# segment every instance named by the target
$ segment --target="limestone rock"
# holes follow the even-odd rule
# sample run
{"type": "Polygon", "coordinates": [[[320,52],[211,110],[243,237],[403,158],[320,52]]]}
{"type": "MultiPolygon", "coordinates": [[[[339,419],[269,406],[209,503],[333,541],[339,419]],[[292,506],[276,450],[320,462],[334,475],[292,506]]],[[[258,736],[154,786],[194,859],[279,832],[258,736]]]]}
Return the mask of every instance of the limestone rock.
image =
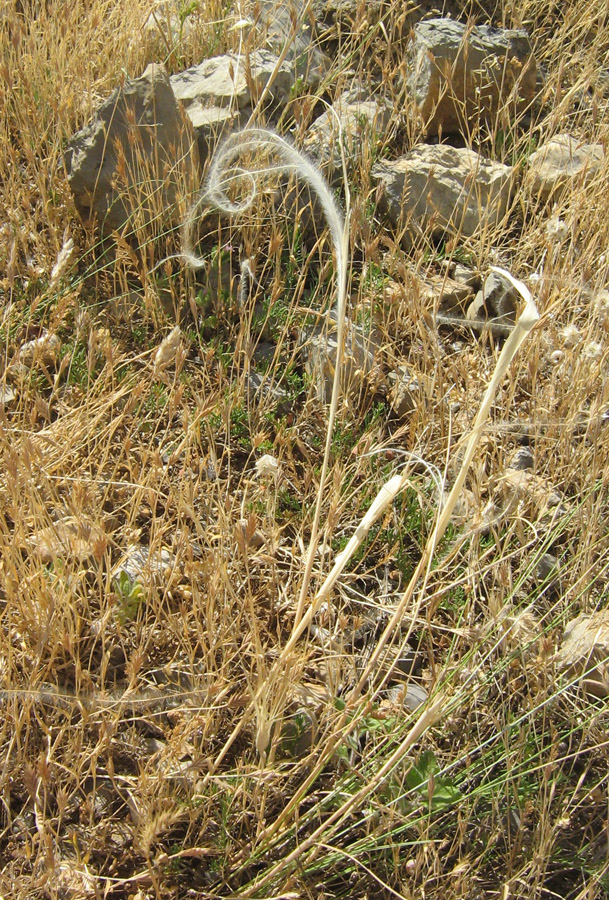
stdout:
{"type": "Polygon", "coordinates": [[[180,15],[180,7],[185,5],[176,0],[156,0],[144,23],[143,32],[145,37],[159,38],[162,46],[167,50],[167,45],[174,47],[191,36],[195,24],[193,15],[180,15]]]}
{"type": "Polygon", "coordinates": [[[275,409],[281,416],[291,411],[292,404],[289,399],[287,391],[275,383],[272,377],[263,375],[257,372],[249,372],[246,377],[245,388],[248,403],[257,402],[265,405],[265,409],[275,409]]]}
{"type": "Polygon", "coordinates": [[[518,471],[522,471],[530,469],[534,469],[535,462],[533,453],[529,447],[519,447],[513,454],[509,462],[509,468],[518,471]]]}
{"type": "Polygon", "coordinates": [[[499,485],[499,491],[503,501],[505,512],[535,521],[539,521],[543,518],[551,518],[565,514],[567,510],[560,495],[547,480],[529,469],[516,469],[509,467],[502,476],[499,485]]]}
{"type": "Polygon", "coordinates": [[[279,55],[287,43],[289,47],[286,57],[294,72],[295,79],[300,79],[301,86],[314,89],[318,86],[329,66],[329,60],[319,48],[315,18],[307,11],[303,12],[305,0],[259,0],[257,5],[259,12],[256,22],[256,27],[266,48],[279,55]],[[299,25],[295,28],[297,21],[299,25]]]}
{"type": "Polygon", "coordinates": [[[38,556],[45,565],[58,559],[70,560],[80,563],[90,559],[103,557],[107,544],[107,538],[101,526],[85,517],[65,516],[52,524],[37,530],[27,538],[27,549],[38,556]]]}
{"type": "Polygon", "coordinates": [[[534,196],[538,196],[543,202],[551,198],[555,201],[566,188],[584,184],[596,174],[602,166],[604,158],[604,152],[602,144],[580,144],[575,137],[568,134],[561,134],[551,139],[535,151],[529,158],[526,185],[534,196]]]}
{"type": "Polygon", "coordinates": [[[391,116],[391,110],[381,102],[373,99],[353,99],[348,95],[343,95],[334,105],[315,120],[306,133],[303,148],[321,167],[326,178],[332,182],[340,178],[342,171],[341,142],[347,164],[354,162],[361,156],[361,150],[364,140],[371,151],[388,127],[391,116]]]}
{"type": "Polygon", "coordinates": [[[166,208],[174,202],[180,165],[186,172],[191,166],[191,142],[166,72],[162,66],[151,64],[140,78],[127,82],[119,88],[100,106],[91,122],[71,138],[65,156],[68,178],[79,214],[86,220],[96,218],[104,232],[122,228],[134,210],[151,222],[157,215],[160,207],[166,208]]]}
{"type": "Polygon", "coordinates": [[[3,383],[0,386],[0,410],[3,410],[13,405],[17,397],[16,391],[8,384],[3,383]]]}
{"type": "Polygon", "coordinates": [[[470,270],[471,276],[466,280],[458,280],[453,277],[445,276],[429,276],[425,284],[427,295],[438,301],[438,306],[442,311],[454,313],[462,312],[467,302],[472,296],[474,292],[472,285],[477,279],[476,274],[470,270]]]}
{"type": "Polygon", "coordinates": [[[131,585],[139,584],[146,585],[155,579],[159,579],[167,569],[173,568],[175,564],[175,558],[167,548],[156,548],[152,550],[148,545],[134,544],[129,546],[121,561],[115,566],[112,572],[112,578],[115,583],[120,583],[121,579],[127,579],[131,585]]]}
{"type": "MultiPolygon", "coordinates": [[[[335,329],[329,331],[325,326],[312,332],[302,332],[301,337],[301,354],[306,372],[313,380],[317,397],[321,403],[328,403],[331,397],[338,347],[335,329]]],[[[342,388],[345,393],[361,389],[363,379],[371,374],[375,366],[375,354],[377,343],[375,337],[358,325],[347,321],[346,328],[345,350],[343,356],[342,388]]]]}
{"type": "Polygon", "coordinates": [[[471,237],[481,225],[494,227],[502,220],[508,208],[513,178],[513,168],[484,158],[471,150],[444,145],[421,145],[395,161],[382,161],[373,166],[372,175],[383,189],[381,201],[392,224],[407,227],[406,240],[409,232],[430,229],[433,235],[440,238],[444,232],[471,237]]]}
{"type": "Polygon", "coordinates": [[[551,553],[544,553],[538,560],[535,566],[534,573],[534,577],[538,584],[546,586],[551,592],[555,592],[560,586],[560,572],[561,568],[560,563],[556,556],[551,553]]]}
{"type": "Polygon", "coordinates": [[[469,288],[474,289],[479,285],[479,277],[476,271],[462,263],[456,263],[452,272],[452,279],[459,284],[466,286],[469,288]]]}
{"type": "Polygon", "coordinates": [[[415,409],[417,405],[417,394],[419,394],[421,387],[418,379],[414,377],[407,365],[398,365],[395,370],[389,373],[387,378],[390,388],[388,397],[392,410],[398,418],[403,418],[415,409]]]}
{"type": "Polygon", "coordinates": [[[467,121],[479,118],[492,119],[503,104],[510,103],[518,114],[533,101],[536,89],[536,63],[526,31],[497,28],[486,25],[470,27],[448,18],[434,18],[416,24],[408,55],[409,71],[407,85],[417,104],[427,135],[461,132],[467,121]]]}
{"type": "Polygon", "coordinates": [[[196,100],[185,107],[185,112],[192,125],[196,138],[200,161],[202,165],[212,153],[222,136],[236,130],[245,123],[246,116],[242,115],[240,111],[233,110],[227,107],[205,106],[201,100],[196,100]]]}
{"type": "MultiPolygon", "coordinates": [[[[259,50],[247,55],[239,56],[233,53],[207,59],[199,64],[172,76],[170,80],[176,98],[184,103],[186,110],[195,103],[201,108],[213,107],[241,109],[255,104],[274,71],[278,58],[268,50],[259,50]]],[[[287,103],[294,84],[294,68],[285,60],[278,70],[270,89],[271,99],[278,103],[287,103]]]]}
{"type": "Polygon", "coordinates": [[[565,629],[562,646],[555,659],[559,669],[571,678],[581,679],[581,686],[594,696],[604,698],[609,696],[609,610],[603,609],[590,615],[582,614],[568,623],[565,629]]]}
{"type": "Polygon", "coordinates": [[[22,344],[19,350],[17,358],[17,365],[29,370],[38,364],[49,368],[54,366],[58,359],[61,348],[61,340],[56,334],[50,333],[45,330],[39,336],[22,344]]]}
{"type": "Polygon", "coordinates": [[[467,310],[466,317],[470,319],[497,319],[506,324],[514,323],[520,300],[520,296],[511,283],[498,272],[491,272],[484,282],[483,288],[479,291],[467,310]]]}

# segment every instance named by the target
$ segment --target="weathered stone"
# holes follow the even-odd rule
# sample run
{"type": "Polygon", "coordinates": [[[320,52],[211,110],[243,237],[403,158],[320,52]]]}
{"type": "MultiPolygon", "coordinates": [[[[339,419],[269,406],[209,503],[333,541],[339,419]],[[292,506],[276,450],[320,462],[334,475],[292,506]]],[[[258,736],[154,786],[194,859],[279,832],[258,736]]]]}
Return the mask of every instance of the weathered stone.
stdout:
{"type": "Polygon", "coordinates": [[[160,38],[166,52],[168,44],[172,48],[191,36],[195,24],[194,15],[180,15],[180,8],[185,5],[178,0],[157,0],[150,12],[144,24],[143,29],[144,36],[149,36],[160,38]]]}
{"type": "Polygon", "coordinates": [[[287,414],[291,409],[292,405],[289,400],[287,392],[275,383],[271,377],[263,375],[257,372],[251,372],[247,374],[245,387],[247,399],[250,403],[255,400],[260,403],[264,403],[267,408],[273,408],[281,415],[287,414]]]}
{"type": "Polygon", "coordinates": [[[609,696],[609,610],[604,609],[588,615],[584,614],[580,615],[567,624],[564,633],[562,647],[555,657],[559,670],[565,673],[568,677],[577,679],[585,690],[595,696],[603,698],[609,696]]]}
{"type": "MultiPolygon", "coordinates": [[[[170,80],[176,98],[184,103],[187,110],[194,102],[201,108],[212,107],[231,107],[236,110],[255,104],[269,81],[279,58],[267,50],[258,50],[248,55],[228,54],[208,59],[199,64],[172,76],[170,80]]],[[[282,104],[288,101],[295,82],[294,68],[285,60],[279,67],[270,88],[270,100],[282,104]]]]}
{"type": "Polygon", "coordinates": [[[390,387],[388,397],[392,410],[398,418],[403,418],[413,411],[417,405],[417,395],[420,391],[420,384],[417,378],[415,378],[409,368],[404,365],[398,365],[395,369],[387,375],[387,381],[390,387]]]}
{"type": "Polygon", "coordinates": [[[332,182],[341,177],[342,169],[341,142],[347,165],[361,159],[363,143],[371,152],[386,130],[391,117],[391,110],[385,105],[374,99],[352,100],[342,96],[336,103],[313,122],[305,136],[303,148],[321,167],[326,178],[332,182]]]}
{"type": "Polygon", "coordinates": [[[191,123],[196,137],[200,160],[202,164],[206,161],[223,135],[239,128],[244,122],[242,111],[236,111],[226,107],[205,107],[200,100],[196,100],[185,107],[185,112],[191,123]]]}
{"type": "Polygon", "coordinates": [[[510,281],[497,272],[491,272],[485,280],[482,290],[479,291],[467,310],[466,317],[470,319],[497,319],[503,321],[506,325],[515,322],[520,296],[510,281]]]}
{"type": "Polygon", "coordinates": [[[516,450],[509,461],[509,468],[520,471],[534,468],[534,455],[530,448],[526,447],[521,447],[516,450]]]}
{"type": "Polygon", "coordinates": [[[257,5],[259,12],[256,22],[256,27],[266,47],[276,54],[282,54],[287,43],[289,48],[285,58],[291,64],[296,81],[300,80],[300,86],[296,82],[296,87],[316,88],[329,67],[329,60],[319,48],[315,19],[309,12],[304,10],[304,0],[258,0],[257,5]]]}
{"type": "Polygon", "coordinates": [[[135,209],[145,222],[154,220],[160,210],[174,204],[180,173],[192,169],[191,140],[174,96],[167,73],[162,66],[151,64],[140,78],[127,82],[99,107],[91,123],[71,138],[65,156],[68,178],[79,214],[86,220],[96,218],[103,231],[122,229],[135,209]]]}
{"type": "Polygon", "coordinates": [[[26,541],[27,549],[39,557],[42,563],[46,564],[58,559],[70,559],[78,562],[103,557],[107,546],[107,538],[101,526],[85,517],[65,516],[52,524],[37,530],[26,541]]]}
{"type": "Polygon", "coordinates": [[[547,585],[551,590],[555,590],[559,586],[560,564],[556,556],[550,553],[545,553],[540,557],[535,566],[534,575],[538,583],[547,585]]]}
{"type": "Polygon", "coordinates": [[[456,263],[452,271],[452,275],[451,276],[454,281],[467,287],[473,289],[479,286],[480,282],[479,276],[477,272],[462,263],[456,263]]]}
{"type": "Polygon", "coordinates": [[[428,700],[428,693],[422,685],[414,681],[392,686],[386,693],[386,699],[381,702],[381,710],[386,706],[391,710],[404,709],[414,712],[428,700]]]}
{"type": "Polygon", "coordinates": [[[462,312],[466,303],[473,295],[473,290],[470,284],[456,280],[448,276],[430,276],[426,285],[427,289],[426,293],[438,303],[439,308],[445,312],[457,313],[462,312]]]}
{"type": "Polygon", "coordinates": [[[262,532],[256,528],[256,518],[254,517],[249,519],[245,518],[240,519],[235,528],[235,538],[240,550],[244,553],[248,549],[259,549],[267,542],[262,532]]]}
{"type": "Polygon", "coordinates": [[[567,512],[560,495],[547,480],[528,469],[518,470],[509,467],[502,476],[499,487],[505,506],[505,511],[536,521],[544,517],[553,517],[567,512]]]}
{"type": "Polygon", "coordinates": [[[484,158],[466,148],[459,149],[446,145],[422,145],[395,161],[382,161],[373,166],[372,175],[382,188],[381,201],[392,224],[406,228],[405,241],[410,242],[409,232],[428,229],[433,236],[440,237],[446,232],[457,235],[472,236],[480,226],[498,225],[507,212],[513,177],[513,168],[484,158]]]}
{"type": "MultiPolygon", "coordinates": [[[[335,326],[332,322],[330,333],[326,327],[316,330],[301,333],[301,353],[306,373],[310,376],[314,384],[317,397],[320,402],[327,403],[331,398],[338,348],[335,326]]],[[[345,328],[345,348],[343,356],[341,386],[346,393],[360,390],[364,379],[372,373],[375,365],[375,352],[378,346],[375,337],[358,325],[347,322],[345,328]]]]}
{"type": "Polygon", "coordinates": [[[14,389],[8,384],[4,383],[0,385],[0,409],[4,409],[10,407],[15,402],[17,395],[14,389]]]}
{"type": "Polygon", "coordinates": [[[495,28],[486,25],[470,27],[448,18],[435,18],[416,24],[408,56],[409,69],[408,88],[416,103],[427,134],[462,132],[469,121],[479,119],[493,119],[500,107],[510,103],[518,115],[533,101],[536,89],[536,64],[526,31],[495,28]]]}
{"type": "Polygon", "coordinates": [[[553,138],[539,148],[530,156],[525,184],[533,195],[544,201],[557,198],[567,188],[573,188],[586,183],[598,172],[604,162],[604,152],[602,144],[581,144],[570,134],[561,134],[553,138]]]}
{"type": "Polygon", "coordinates": [[[61,348],[61,340],[56,334],[50,333],[45,330],[39,337],[26,342],[20,347],[17,358],[17,365],[29,369],[41,364],[48,368],[54,366],[57,361],[61,348]]]}
{"type": "Polygon", "coordinates": [[[114,582],[120,584],[121,578],[127,579],[131,585],[139,584],[146,585],[162,576],[167,568],[172,568],[175,564],[175,558],[167,548],[153,549],[145,545],[129,545],[123,559],[113,568],[112,577],[114,582]]]}

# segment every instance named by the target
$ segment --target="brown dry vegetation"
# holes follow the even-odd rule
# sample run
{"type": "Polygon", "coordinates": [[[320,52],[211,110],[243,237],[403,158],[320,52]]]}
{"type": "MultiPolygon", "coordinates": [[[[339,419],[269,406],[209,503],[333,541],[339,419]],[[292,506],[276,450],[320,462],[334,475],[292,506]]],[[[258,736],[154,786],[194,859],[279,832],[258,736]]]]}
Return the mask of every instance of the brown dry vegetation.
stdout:
{"type": "MultiPolygon", "coordinates": [[[[302,582],[328,418],[298,366],[293,337],[308,315],[332,301],[332,254],[328,240],[303,242],[291,219],[261,204],[243,220],[204,218],[199,249],[210,263],[197,279],[176,261],[152,272],[156,261],[179,250],[179,226],[193,197],[186,182],[177,209],[133,226],[113,250],[96,246],[97,236],[76,215],[61,162],[65,142],[125,75],[136,76],[154,59],[174,71],[239,44],[238,12],[216,0],[181,7],[197,25],[180,41],[161,23],[157,36],[142,32],[151,0],[3,1],[0,6],[0,272],[2,380],[16,395],[0,412],[0,703],[0,893],[7,898],[115,898],[258,897],[601,898],[609,889],[607,715],[604,705],[558,674],[552,659],[566,621],[607,604],[607,554],[609,247],[609,165],[594,182],[564,196],[552,215],[565,221],[566,237],[558,243],[547,231],[548,216],[520,191],[501,230],[437,246],[425,234],[407,255],[377,217],[370,169],[374,153],[398,156],[421,138],[401,80],[404,42],[418,11],[399,2],[381,3],[382,27],[366,20],[367,4],[326,39],[337,64],[320,93],[333,98],[353,68],[365,82],[373,62],[394,90],[396,128],[384,147],[363,147],[352,180],[350,313],[382,332],[384,365],[406,359],[424,387],[406,422],[395,421],[373,380],[340,401],[322,507],[321,540],[307,597],[309,602],[385,479],[410,466],[409,485],[383,516],[335,589],[317,624],[335,634],[330,644],[307,632],[286,654],[302,582]],[[360,634],[377,630],[399,603],[433,526],[440,499],[429,466],[452,479],[502,342],[491,335],[437,328],[422,279],[441,273],[445,257],[464,258],[483,273],[496,262],[530,285],[542,316],[501,385],[467,480],[462,517],[454,520],[391,637],[419,654],[418,679],[430,694],[430,703],[411,714],[381,691],[387,666],[376,666],[359,697],[353,692],[368,651],[360,634]],[[243,390],[255,346],[269,336],[275,351],[267,367],[290,392],[290,410],[280,414],[243,390]],[[509,505],[503,483],[508,460],[525,436],[533,448],[539,488],[509,505]],[[161,565],[136,585],[117,584],[114,569],[132,544],[144,544],[161,565]],[[268,296],[263,315],[236,307],[241,246],[268,296]],[[19,369],[19,347],[46,333],[57,337],[56,350],[19,369]],[[179,320],[183,343],[169,366],[154,368],[155,352],[179,320]],[[560,579],[535,579],[538,558],[550,550],[561,562],[560,579]],[[254,463],[266,452],[278,459],[279,477],[258,474],[254,463]],[[76,248],[63,273],[51,274],[68,237],[76,248]],[[493,509],[490,526],[479,528],[483,509],[493,509]]],[[[470,142],[488,155],[523,163],[538,140],[568,130],[582,139],[607,143],[609,26],[606,0],[464,3],[451,5],[460,18],[528,28],[547,76],[531,118],[516,121],[505,108],[490,131],[472,126],[470,142]]],[[[315,98],[296,98],[282,125],[298,139],[315,108],[315,98]]]]}

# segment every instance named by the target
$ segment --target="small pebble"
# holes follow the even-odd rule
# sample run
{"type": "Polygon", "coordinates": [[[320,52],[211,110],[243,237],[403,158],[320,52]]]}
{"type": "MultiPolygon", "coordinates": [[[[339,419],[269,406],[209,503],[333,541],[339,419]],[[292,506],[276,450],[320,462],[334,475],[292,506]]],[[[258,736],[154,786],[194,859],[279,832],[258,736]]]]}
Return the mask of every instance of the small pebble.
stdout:
{"type": "Polygon", "coordinates": [[[545,553],[538,561],[535,567],[535,578],[540,583],[544,583],[553,576],[559,575],[560,565],[557,557],[550,553],[545,553]]]}
{"type": "Polygon", "coordinates": [[[509,467],[516,470],[523,470],[532,469],[534,466],[534,457],[532,452],[529,447],[521,447],[515,452],[510,461],[509,467]]]}

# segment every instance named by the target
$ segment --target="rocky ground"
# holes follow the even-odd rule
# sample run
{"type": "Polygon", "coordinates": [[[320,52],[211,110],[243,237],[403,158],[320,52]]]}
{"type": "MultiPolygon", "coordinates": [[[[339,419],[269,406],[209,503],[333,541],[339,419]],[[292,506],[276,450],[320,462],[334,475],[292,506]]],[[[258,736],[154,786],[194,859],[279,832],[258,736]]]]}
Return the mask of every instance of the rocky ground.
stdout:
{"type": "Polygon", "coordinates": [[[609,271],[607,11],[603,2],[443,5],[325,0],[305,5],[155,2],[60,4],[4,1],[2,10],[0,287],[3,358],[0,383],[0,575],[1,769],[0,894],[24,898],[415,897],[602,897],[609,888],[607,741],[609,622],[606,606],[609,271]],[[520,335],[524,339],[496,385],[492,375],[520,335]]]}

